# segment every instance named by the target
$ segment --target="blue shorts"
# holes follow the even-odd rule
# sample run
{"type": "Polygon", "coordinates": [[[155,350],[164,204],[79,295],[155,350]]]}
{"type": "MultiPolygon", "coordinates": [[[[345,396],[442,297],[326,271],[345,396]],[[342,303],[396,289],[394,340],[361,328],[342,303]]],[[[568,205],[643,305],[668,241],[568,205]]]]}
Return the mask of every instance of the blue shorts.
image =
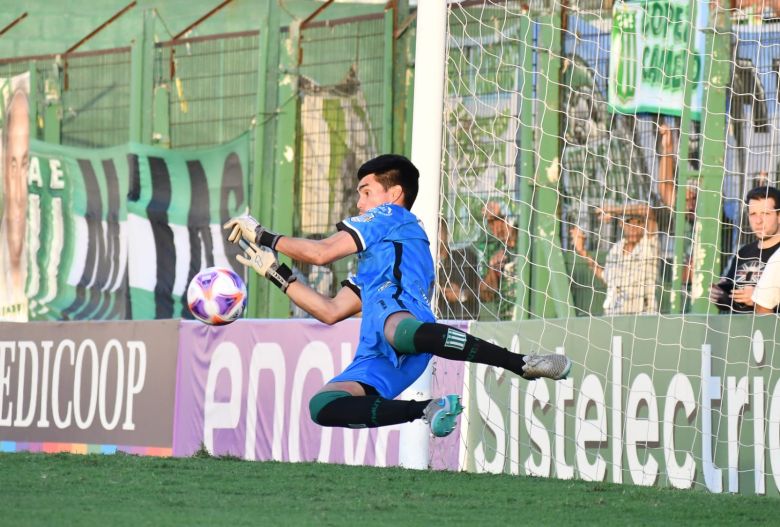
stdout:
{"type": "Polygon", "coordinates": [[[425,370],[432,356],[428,353],[410,354],[398,354],[387,341],[384,335],[384,324],[389,316],[397,312],[408,311],[420,322],[435,322],[435,318],[428,306],[417,301],[409,295],[403,294],[397,299],[388,295],[365,303],[360,332],[360,339],[354,360],[344,371],[329,382],[357,381],[374,387],[382,398],[393,399],[414,382],[425,370]]]}

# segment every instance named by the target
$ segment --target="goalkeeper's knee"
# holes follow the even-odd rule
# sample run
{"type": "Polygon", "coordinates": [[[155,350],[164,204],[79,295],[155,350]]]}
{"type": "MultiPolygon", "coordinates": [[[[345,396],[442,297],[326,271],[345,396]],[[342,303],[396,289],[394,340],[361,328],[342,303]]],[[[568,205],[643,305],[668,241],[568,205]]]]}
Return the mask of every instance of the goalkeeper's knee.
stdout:
{"type": "Polygon", "coordinates": [[[462,331],[442,324],[434,323],[424,323],[412,318],[407,318],[400,321],[395,331],[393,347],[401,354],[432,353],[438,355],[444,346],[451,346],[455,344],[462,350],[470,336],[462,331]]]}
{"type": "Polygon", "coordinates": [[[484,362],[488,364],[495,364],[496,358],[485,356],[499,354],[508,352],[504,349],[481,340],[459,329],[438,323],[427,322],[423,323],[413,318],[406,318],[399,323],[394,334],[394,347],[398,353],[407,354],[428,353],[448,359],[475,362],[484,362]]]}
{"type": "Polygon", "coordinates": [[[348,391],[326,391],[324,392],[319,392],[312,397],[309,402],[309,407],[311,419],[318,424],[322,424],[318,421],[320,412],[323,408],[333,401],[340,398],[353,396],[348,391]]]}

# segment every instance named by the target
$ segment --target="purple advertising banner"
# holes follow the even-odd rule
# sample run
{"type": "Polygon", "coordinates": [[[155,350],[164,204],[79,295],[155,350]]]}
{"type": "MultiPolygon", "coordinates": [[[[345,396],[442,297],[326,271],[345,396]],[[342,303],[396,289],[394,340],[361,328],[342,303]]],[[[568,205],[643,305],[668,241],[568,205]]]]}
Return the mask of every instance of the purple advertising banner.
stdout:
{"type": "MultiPolygon", "coordinates": [[[[460,470],[459,463],[459,450],[462,444],[461,437],[461,422],[465,415],[465,411],[459,419],[456,428],[449,436],[442,438],[436,438],[432,436],[429,449],[430,467],[436,470],[449,470],[456,471],[460,470]]],[[[432,396],[440,396],[446,394],[456,394],[463,395],[464,362],[453,361],[437,357],[433,357],[432,396]]],[[[458,325],[448,321],[447,324],[466,330],[466,324],[458,325]]]]}
{"type": "MultiPolygon", "coordinates": [[[[442,438],[434,438],[432,435],[429,449],[430,467],[436,470],[451,470],[456,471],[460,470],[459,461],[459,450],[462,445],[460,432],[463,416],[461,416],[455,429],[449,436],[442,438]]],[[[432,394],[434,397],[446,394],[454,394],[463,395],[464,363],[445,359],[438,357],[433,357],[433,377],[431,385],[432,394]]],[[[468,331],[469,323],[465,321],[444,321],[446,324],[464,331],[468,331]]]]}
{"type": "Polygon", "coordinates": [[[227,326],[213,327],[196,322],[181,322],[173,438],[173,456],[190,456],[204,445],[213,455],[230,455],[252,460],[312,461],[379,466],[397,465],[401,425],[370,429],[355,429],[319,427],[309,418],[308,401],[325,383],[344,369],[352,361],[358,339],[360,319],[350,319],[331,327],[312,320],[240,320],[227,326]]]}

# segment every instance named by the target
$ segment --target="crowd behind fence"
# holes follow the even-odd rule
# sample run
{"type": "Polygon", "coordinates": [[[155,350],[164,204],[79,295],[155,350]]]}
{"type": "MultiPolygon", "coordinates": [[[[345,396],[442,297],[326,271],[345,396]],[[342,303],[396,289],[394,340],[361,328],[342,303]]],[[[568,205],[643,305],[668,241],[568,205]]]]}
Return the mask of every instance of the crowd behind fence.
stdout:
{"type": "MultiPolygon", "coordinates": [[[[606,289],[578,253],[573,227],[588,235],[580,241],[597,266],[602,266],[626,231],[605,208],[643,205],[645,218],[639,227],[655,235],[654,303],[637,312],[668,312],[679,308],[668,304],[674,264],[674,221],[695,219],[696,185],[665,187],[686,163],[696,171],[700,130],[682,134],[680,118],[648,114],[618,115],[606,109],[611,25],[598,25],[580,12],[568,12],[561,35],[564,70],[560,88],[560,165],[558,234],[571,279],[571,289],[576,315],[603,315],[606,289]],[[693,209],[681,217],[675,193],[685,193],[693,209]],[[690,137],[690,159],[679,158],[681,136],[690,137]]],[[[123,48],[58,56],[6,58],[0,61],[0,75],[8,77],[29,71],[35,76],[33,102],[37,118],[33,134],[65,145],[99,148],[133,140],[133,126],[151,131],[142,141],[170,148],[201,148],[225,142],[279,116],[261,113],[257,93],[265,58],[260,56],[260,31],[248,32],[154,43],[151,81],[145,85],[134,70],[133,48],[123,48]],[[143,103],[133,108],[134,97],[143,103]]],[[[388,148],[408,154],[407,124],[397,110],[409,99],[406,92],[387,97],[414,70],[407,53],[413,28],[387,46],[385,18],[381,14],[312,25],[302,30],[294,72],[275,64],[281,76],[297,74],[293,101],[276,101],[277,106],[293,103],[297,110],[293,142],[296,153],[293,218],[294,235],[319,237],[329,233],[338,220],[355,212],[353,174],[361,163],[388,148]],[[388,52],[395,65],[387,70],[388,52]]],[[[727,142],[722,191],[723,196],[720,271],[740,247],[754,239],[745,213],[744,194],[756,185],[776,185],[780,168],[779,112],[780,24],[773,19],[760,24],[736,24],[731,37],[735,63],[728,89],[727,142]]],[[[495,200],[495,189],[484,189],[484,194],[465,206],[468,218],[445,209],[442,214],[449,239],[441,254],[439,293],[441,315],[452,318],[510,318],[518,316],[516,293],[520,258],[516,244],[518,231],[523,231],[516,205],[528,196],[495,200]],[[446,290],[458,281],[464,284],[458,298],[447,304],[446,290]]],[[[354,260],[329,268],[297,267],[300,276],[322,291],[331,293],[354,267],[354,260]]],[[[485,148],[484,169],[514,170],[516,159],[498,159],[485,148]]],[[[249,173],[268,178],[285,152],[277,147],[273,157],[249,173]]],[[[534,104],[535,119],[539,118],[539,94],[528,100],[518,99],[509,110],[516,121],[522,104],[534,104]]],[[[495,89],[497,95],[516,79],[503,79],[496,65],[494,85],[484,84],[481,89],[495,89]]],[[[518,42],[510,36],[498,44],[508,53],[518,42]]],[[[520,144],[517,158],[534,153],[534,145],[520,144]]],[[[283,31],[277,36],[282,50],[290,36],[283,31]]],[[[608,21],[611,13],[602,10],[599,16],[608,21]]],[[[684,235],[692,239],[693,221],[684,235]]],[[[272,138],[278,145],[290,138],[272,138]]]]}

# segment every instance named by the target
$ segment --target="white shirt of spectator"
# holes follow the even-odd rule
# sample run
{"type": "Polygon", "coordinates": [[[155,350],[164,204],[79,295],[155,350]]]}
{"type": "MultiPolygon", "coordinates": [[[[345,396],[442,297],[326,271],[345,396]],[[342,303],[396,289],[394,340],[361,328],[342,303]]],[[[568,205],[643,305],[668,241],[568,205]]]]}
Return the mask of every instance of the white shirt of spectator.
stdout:
{"type": "Polygon", "coordinates": [[[754,303],[768,309],[775,309],[780,302],[780,249],[770,257],[765,266],[758,282],[755,287],[752,297],[754,303]]]}
{"type": "Polygon", "coordinates": [[[607,287],[606,298],[603,305],[605,314],[610,315],[645,313],[652,313],[657,311],[655,299],[655,289],[657,285],[658,271],[658,244],[656,235],[645,235],[629,254],[625,254],[623,248],[625,243],[622,239],[613,246],[608,253],[604,267],[604,279],[607,287]]]}

